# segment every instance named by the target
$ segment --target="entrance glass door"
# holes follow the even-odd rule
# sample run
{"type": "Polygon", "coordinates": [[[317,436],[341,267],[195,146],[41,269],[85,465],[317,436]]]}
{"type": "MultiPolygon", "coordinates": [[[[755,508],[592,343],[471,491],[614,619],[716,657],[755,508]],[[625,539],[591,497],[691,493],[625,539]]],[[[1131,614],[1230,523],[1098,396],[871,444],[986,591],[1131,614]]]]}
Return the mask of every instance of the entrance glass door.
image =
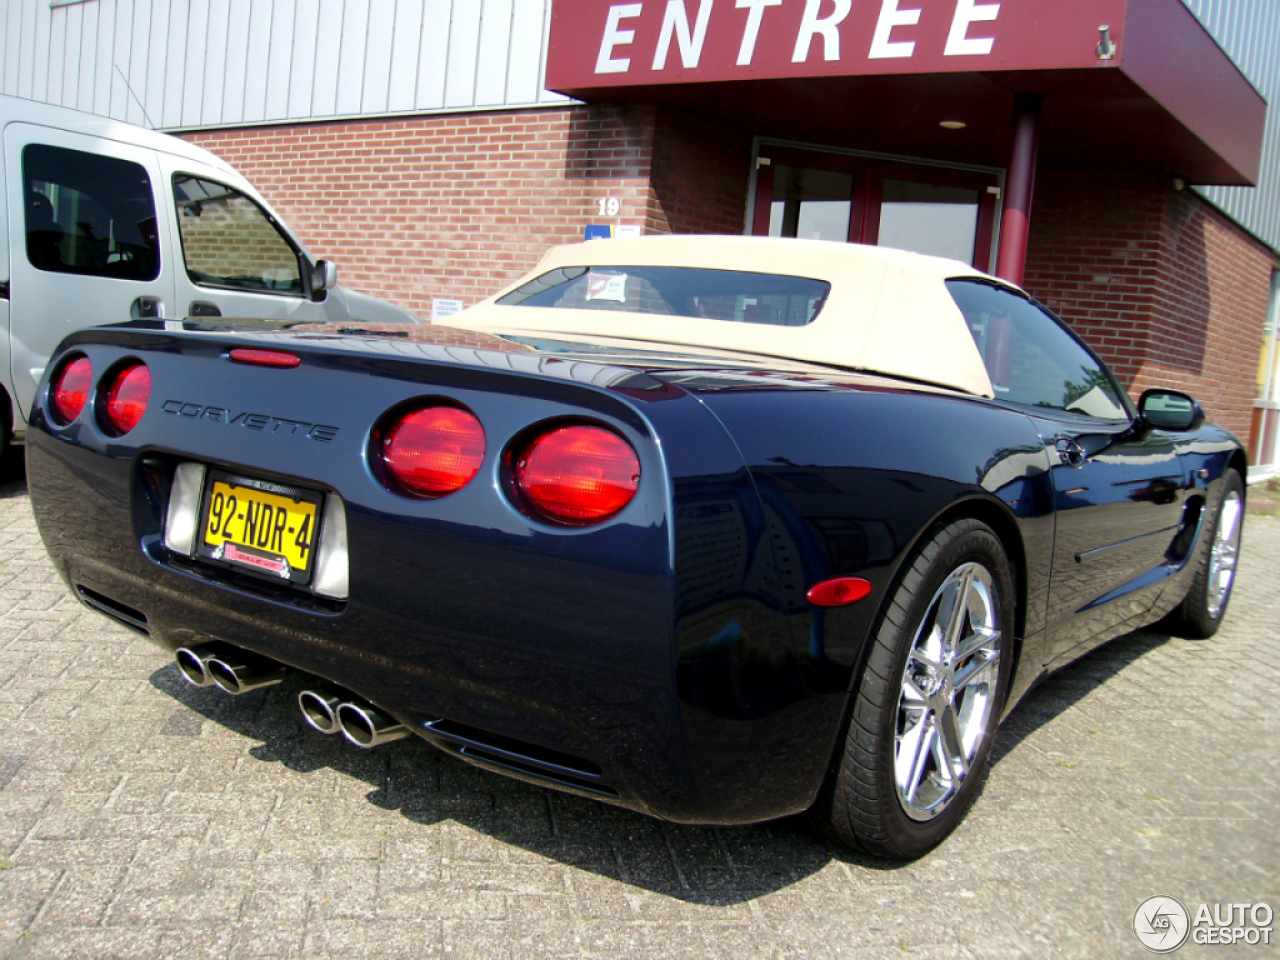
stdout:
{"type": "Polygon", "coordinates": [[[765,145],[760,150],[752,233],[760,235],[870,243],[959,260],[989,270],[996,205],[999,195],[997,176],[993,174],[820,151],[802,150],[765,145]]]}

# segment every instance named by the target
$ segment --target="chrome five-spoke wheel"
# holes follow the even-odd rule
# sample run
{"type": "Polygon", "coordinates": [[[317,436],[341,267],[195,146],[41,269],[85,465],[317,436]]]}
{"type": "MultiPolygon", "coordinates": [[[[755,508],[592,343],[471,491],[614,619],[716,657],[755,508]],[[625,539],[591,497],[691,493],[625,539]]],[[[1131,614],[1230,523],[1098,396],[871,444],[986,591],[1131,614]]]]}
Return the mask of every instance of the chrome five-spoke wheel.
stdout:
{"type": "Polygon", "coordinates": [[[936,846],[959,824],[974,799],[987,766],[1015,660],[1015,571],[1000,537],[982,521],[964,516],[935,525],[922,539],[888,591],[857,683],[843,749],[813,813],[824,831],[838,842],[855,844],[876,855],[896,859],[914,859],[936,846]]]}
{"type": "Polygon", "coordinates": [[[917,821],[937,817],[956,796],[993,721],[994,699],[1002,650],[1001,598],[990,571],[980,563],[970,561],[951,571],[933,596],[916,633],[902,675],[895,743],[894,771],[898,796],[907,815],[917,821]]]}
{"type": "Polygon", "coordinates": [[[1238,490],[1229,488],[1221,506],[1215,536],[1211,547],[1209,569],[1207,605],[1209,617],[1218,619],[1232,588],[1239,551],[1242,525],[1243,500],[1238,490]]]}
{"type": "Polygon", "coordinates": [[[1242,474],[1237,469],[1227,469],[1221,481],[1222,489],[1215,509],[1211,510],[1187,574],[1191,579],[1186,594],[1167,620],[1169,629],[1181,635],[1205,639],[1214,635],[1222,623],[1231,595],[1240,552],[1242,530],[1245,519],[1245,488],[1242,474]]]}

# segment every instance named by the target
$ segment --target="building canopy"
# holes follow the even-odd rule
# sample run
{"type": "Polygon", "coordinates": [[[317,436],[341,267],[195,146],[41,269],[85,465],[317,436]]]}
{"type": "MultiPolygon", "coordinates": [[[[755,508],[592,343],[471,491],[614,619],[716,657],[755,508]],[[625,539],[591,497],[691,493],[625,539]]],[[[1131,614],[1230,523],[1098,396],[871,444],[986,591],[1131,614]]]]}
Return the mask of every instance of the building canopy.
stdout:
{"type": "Polygon", "coordinates": [[[751,126],[757,133],[876,151],[1002,166],[1009,156],[1015,93],[1042,96],[1039,162],[1056,166],[1141,166],[1201,184],[1250,185],[1257,183],[1267,103],[1180,0],[745,0],[554,0],[546,74],[547,88],[588,101],[639,100],[674,103],[751,126]]]}

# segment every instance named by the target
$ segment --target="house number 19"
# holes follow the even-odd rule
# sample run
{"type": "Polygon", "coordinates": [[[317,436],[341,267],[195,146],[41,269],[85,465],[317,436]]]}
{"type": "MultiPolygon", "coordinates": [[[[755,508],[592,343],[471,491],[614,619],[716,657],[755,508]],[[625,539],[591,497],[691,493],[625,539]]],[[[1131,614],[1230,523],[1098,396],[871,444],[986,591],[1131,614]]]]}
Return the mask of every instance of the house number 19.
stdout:
{"type": "Polygon", "coordinates": [[[620,211],[621,204],[619,199],[615,197],[599,198],[599,216],[617,216],[620,211]]]}

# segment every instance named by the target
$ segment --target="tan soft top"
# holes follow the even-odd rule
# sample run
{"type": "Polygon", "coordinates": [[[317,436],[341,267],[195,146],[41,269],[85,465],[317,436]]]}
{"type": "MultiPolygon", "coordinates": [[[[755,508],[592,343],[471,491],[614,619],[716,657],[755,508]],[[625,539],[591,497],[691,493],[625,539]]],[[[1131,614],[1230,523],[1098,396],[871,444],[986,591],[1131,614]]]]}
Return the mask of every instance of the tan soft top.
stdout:
{"type": "Polygon", "coordinates": [[[963,263],[886,248],[844,243],[772,238],[711,236],[658,236],[597,241],[553,247],[532,272],[491,298],[437,324],[486,331],[539,332],[644,341],[754,353],[882,373],[951,387],[977,396],[994,397],[989,376],[962,315],[943,284],[949,278],[986,276],[963,263]],[[778,326],[693,317],[497,304],[497,300],[536,276],[564,266],[670,266],[787,275],[827,281],[832,285],[828,300],[816,318],[806,326],[778,326]]]}

